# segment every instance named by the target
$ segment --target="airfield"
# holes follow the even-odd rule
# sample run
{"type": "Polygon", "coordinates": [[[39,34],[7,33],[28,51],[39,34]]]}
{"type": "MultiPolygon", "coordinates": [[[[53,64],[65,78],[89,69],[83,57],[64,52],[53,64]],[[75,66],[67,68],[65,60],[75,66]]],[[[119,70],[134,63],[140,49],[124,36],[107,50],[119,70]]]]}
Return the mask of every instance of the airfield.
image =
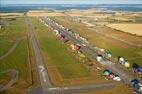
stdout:
{"type": "Polygon", "coordinates": [[[0,31],[0,89],[4,89],[1,94],[36,94],[33,92],[37,92],[45,94],[107,94],[105,93],[114,94],[133,94],[133,90],[128,84],[130,79],[133,79],[133,77],[138,77],[142,82],[142,76],[138,74],[133,73],[132,70],[133,63],[135,63],[142,67],[142,39],[140,30],[141,30],[142,19],[141,17],[142,13],[105,12],[101,10],[97,9],[90,9],[88,10],[80,10],[58,11],[56,10],[52,12],[50,11],[35,11],[31,10],[25,14],[23,13],[0,13],[2,23],[0,31]],[[95,49],[98,48],[104,49],[112,53],[112,57],[108,60],[104,59],[104,61],[113,63],[117,70],[110,67],[113,71],[119,74],[126,74],[122,79],[123,81],[118,82],[111,80],[106,80],[103,74],[103,70],[109,67],[102,63],[99,63],[96,59],[97,54],[101,53],[95,49]],[[76,39],[72,36],[65,30],[57,27],[55,23],[57,23],[65,27],[71,29],[71,31],[78,34],[86,39],[88,43],[76,39]],[[71,50],[70,45],[79,42],[81,45],[81,50],[85,56],[85,59],[78,56],[78,53],[71,50]],[[126,67],[118,63],[118,56],[121,56],[127,59],[130,64],[130,68],[126,68],[126,67]],[[69,40],[68,42],[56,36],[54,32],[55,28],[57,30],[59,29],[69,40]],[[128,26],[128,24],[136,26],[130,26],[133,32],[129,32],[128,28],[127,31],[124,25],[128,26]],[[134,31],[138,29],[138,34],[134,31]],[[114,24],[116,26],[110,26],[114,24]],[[121,23],[122,27],[120,25],[121,23]]]}

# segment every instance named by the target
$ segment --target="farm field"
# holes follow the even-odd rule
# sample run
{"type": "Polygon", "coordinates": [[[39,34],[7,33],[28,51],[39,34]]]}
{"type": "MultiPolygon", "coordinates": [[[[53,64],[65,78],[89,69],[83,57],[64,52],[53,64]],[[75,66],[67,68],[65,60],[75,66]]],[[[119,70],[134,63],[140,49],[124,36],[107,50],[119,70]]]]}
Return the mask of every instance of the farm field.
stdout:
{"type": "MultiPolygon", "coordinates": [[[[1,44],[0,51],[0,56],[2,56],[8,52],[15,43],[16,41],[17,43],[17,44],[15,48],[14,48],[10,54],[0,60],[0,72],[2,72],[6,71],[10,69],[14,69],[18,71],[19,73],[17,82],[8,90],[1,93],[4,94],[23,94],[25,93],[27,88],[31,85],[32,85],[31,78],[30,68],[30,64],[28,54],[29,49],[28,48],[27,32],[25,23],[24,18],[25,17],[19,17],[14,20],[8,21],[5,22],[9,25],[6,25],[3,30],[0,31],[0,46],[1,44]]],[[[13,78],[5,76],[4,75],[6,74],[0,74],[3,75],[3,78],[0,79],[1,81],[6,78],[10,79],[14,79],[13,78]]]]}
{"type": "Polygon", "coordinates": [[[111,36],[121,39],[125,40],[123,41],[128,41],[134,44],[138,44],[136,45],[141,44],[142,44],[142,37],[136,37],[136,36],[129,33],[117,30],[106,26],[105,26],[98,27],[100,26],[93,28],[100,32],[105,34],[111,36]]]}
{"type": "Polygon", "coordinates": [[[27,15],[32,17],[35,16],[35,17],[42,16],[65,16],[63,13],[59,12],[52,12],[48,11],[50,12],[39,10],[40,11],[36,10],[33,11],[34,10],[32,10],[28,12],[27,11],[27,15]]]}
{"type": "Polygon", "coordinates": [[[69,20],[67,19],[69,18],[61,17],[51,17],[51,19],[53,19],[57,22],[65,26],[66,27],[73,29],[71,30],[78,33],[84,37],[87,38],[89,42],[93,45],[95,45],[101,48],[103,48],[112,52],[113,57],[115,57],[117,61],[117,58],[118,56],[122,56],[128,60],[131,64],[136,63],[142,66],[142,49],[128,45],[119,41],[110,39],[111,38],[107,38],[102,35],[99,34],[89,29],[84,24],[77,22],[69,20]],[[78,28],[79,27],[81,28],[78,28]]]}
{"type": "Polygon", "coordinates": [[[142,36],[142,30],[141,32],[142,28],[142,24],[108,24],[107,26],[112,28],[126,32],[133,34],[136,34],[138,36],[142,36]]]}

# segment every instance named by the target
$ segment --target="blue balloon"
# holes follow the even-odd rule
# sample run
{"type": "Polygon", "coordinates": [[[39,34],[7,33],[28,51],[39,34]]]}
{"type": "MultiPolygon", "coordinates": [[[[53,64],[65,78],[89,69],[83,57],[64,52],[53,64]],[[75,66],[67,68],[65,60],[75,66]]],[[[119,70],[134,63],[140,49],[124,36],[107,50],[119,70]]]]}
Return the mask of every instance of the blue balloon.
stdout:
{"type": "Polygon", "coordinates": [[[140,68],[137,68],[137,71],[141,73],[142,73],[142,67],[138,67],[140,68]]]}

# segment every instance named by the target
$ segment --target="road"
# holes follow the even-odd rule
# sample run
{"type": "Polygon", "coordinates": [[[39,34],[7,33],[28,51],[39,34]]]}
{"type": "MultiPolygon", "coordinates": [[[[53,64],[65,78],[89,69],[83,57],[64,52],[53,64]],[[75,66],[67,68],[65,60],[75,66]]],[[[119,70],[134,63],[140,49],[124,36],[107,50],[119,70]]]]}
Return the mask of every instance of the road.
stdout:
{"type": "MultiPolygon", "coordinates": [[[[41,17],[40,19],[41,19],[52,28],[57,30],[61,32],[63,34],[70,40],[74,43],[83,45],[81,46],[81,50],[85,53],[91,58],[89,59],[96,59],[97,55],[98,55],[98,51],[97,50],[99,49],[96,49],[93,47],[87,44],[86,44],[82,41],[78,39],[77,39],[68,32],[67,30],[63,29],[56,24],[52,21],[49,19],[45,17],[41,17]],[[84,43],[86,46],[83,46],[84,43]]],[[[106,68],[111,70],[112,71],[116,74],[118,74],[124,83],[129,84],[130,84],[130,81],[135,78],[134,76],[130,74],[119,66],[120,65],[117,65],[114,63],[110,61],[105,58],[103,58],[103,59],[100,63],[106,68]]]]}
{"type": "Polygon", "coordinates": [[[17,40],[14,44],[4,55],[0,56],[0,60],[1,60],[7,57],[8,56],[15,50],[19,43],[19,40],[17,40]]]}
{"type": "Polygon", "coordinates": [[[38,43],[35,36],[34,31],[34,30],[30,21],[27,17],[26,19],[26,24],[27,22],[29,33],[28,31],[28,36],[30,40],[30,42],[33,48],[36,61],[36,64],[38,72],[39,75],[42,88],[43,92],[44,91],[52,87],[52,84],[49,78],[47,69],[46,68],[44,64],[44,61],[41,54],[40,49],[38,45],[38,43]]]}
{"type": "Polygon", "coordinates": [[[96,84],[92,85],[94,84],[90,85],[83,85],[79,86],[65,87],[61,87],[51,88],[47,90],[48,94],[75,94],[83,92],[90,92],[100,90],[106,90],[113,89],[115,87],[116,83],[106,83],[102,84],[96,84]]]}

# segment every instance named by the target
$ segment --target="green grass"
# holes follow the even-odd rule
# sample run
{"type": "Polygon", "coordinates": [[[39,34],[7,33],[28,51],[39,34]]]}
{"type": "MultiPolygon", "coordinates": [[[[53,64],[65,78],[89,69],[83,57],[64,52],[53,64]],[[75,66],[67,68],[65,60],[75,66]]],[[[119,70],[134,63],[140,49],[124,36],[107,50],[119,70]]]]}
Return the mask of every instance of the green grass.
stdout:
{"type": "Polygon", "coordinates": [[[0,65],[0,71],[3,71],[7,69],[17,69],[19,71],[20,75],[19,77],[24,79],[25,77],[26,79],[27,74],[26,70],[27,72],[27,63],[26,65],[27,61],[27,50],[26,52],[27,48],[26,50],[27,45],[26,47],[26,41],[24,40],[22,40],[18,45],[16,49],[15,48],[14,52],[4,59],[0,61],[1,62],[0,65]]]}
{"type": "Polygon", "coordinates": [[[0,61],[0,71],[4,71],[8,69],[16,69],[18,70],[20,75],[19,74],[20,79],[26,79],[28,74],[27,61],[28,63],[27,59],[28,55],[27,57],[27,39],[25,35],[25,31],[26,31],[25,25],[24,18],[18,18],[15,20],[6,22],[8,23],[8,25],[4,31],[2,31],[7,33],[3,33],[2,37],[0,38],[0,42],[2,46],[1,45],[0,50],[1,56],[5,49],[6,50],[10,49],[14,42],[11,42],[11,44],[9,44],[9,41],[13,41],[18,40],[20,41],[18,45],[14,51],[7,57],[1,60],[0,61]]]}
{"type": "Polygon", "coordinates": [[[67,27],[72,29],[72,31],[77,32],[83,36],[88,38],[91,43],[101,48],[107,49],[108,50],[112,52],[113,56],[113,57],[117,58],[118,56],[122,56],[126,58],[131,64],[132,65],[134,63],[136,63],[140,65],[141,67],[142,65],[142,49],[136,48],[137,47],[132,47],[118,41],[112,40],[110,40],[101,35],[100,35],[96,33],[95,33],[87,28],[87,27],[82,24],[77,22],[69,21],[67,18],[63,17],[52,17],[50,18],[61,24],[67,27]],[[127,47],[124,47],[125,46],[127,47]]]}
{"type": "Polygon", "coordinates": [[[61,43],[62,42],[57,40],[57,39],[52,32],[53,31],[51,31],[45,26],[36,19],[34,18],[32,18],[33,25],[35,26],[36,32],[36,36],[40,45],[43,55],[44,54],[46,53],[48,57],[49,59],[50,57],[50,61],[45,61],[46,63],[50,62],[51,63],[57,68],[59,72],[62,76],[62,77],[66,79],[70,78],[74,78],[83,77],[89,76],[89,72],[87,70],[83,65],[79,63],[79,59],[78,61],[73,54],[69,53],[69,50],[68,50],[66,45],[61,43]]]}
{"type": "Polygon", "coordinates": [[[19,39],[20,38],[19,34],[20,36],[23,27],[22,22],[23,24],[23,19],[22,18],[18,18],[17,20],[10,21],[6,21],[7,24],[5,28],[4,29],[0,29],[0,45],[1,43],[0,50],[0,56],[1,56],[7,52],[12,46],[13,45],[15,40],[19,39]]]}
{"type": "Polygon", "coordinates": [[[13,43],[6,40],[2,40],[4,41],[0,41],[1,46],[0,47],[0,56],[4,55],[12,46],[13,43]]]}

